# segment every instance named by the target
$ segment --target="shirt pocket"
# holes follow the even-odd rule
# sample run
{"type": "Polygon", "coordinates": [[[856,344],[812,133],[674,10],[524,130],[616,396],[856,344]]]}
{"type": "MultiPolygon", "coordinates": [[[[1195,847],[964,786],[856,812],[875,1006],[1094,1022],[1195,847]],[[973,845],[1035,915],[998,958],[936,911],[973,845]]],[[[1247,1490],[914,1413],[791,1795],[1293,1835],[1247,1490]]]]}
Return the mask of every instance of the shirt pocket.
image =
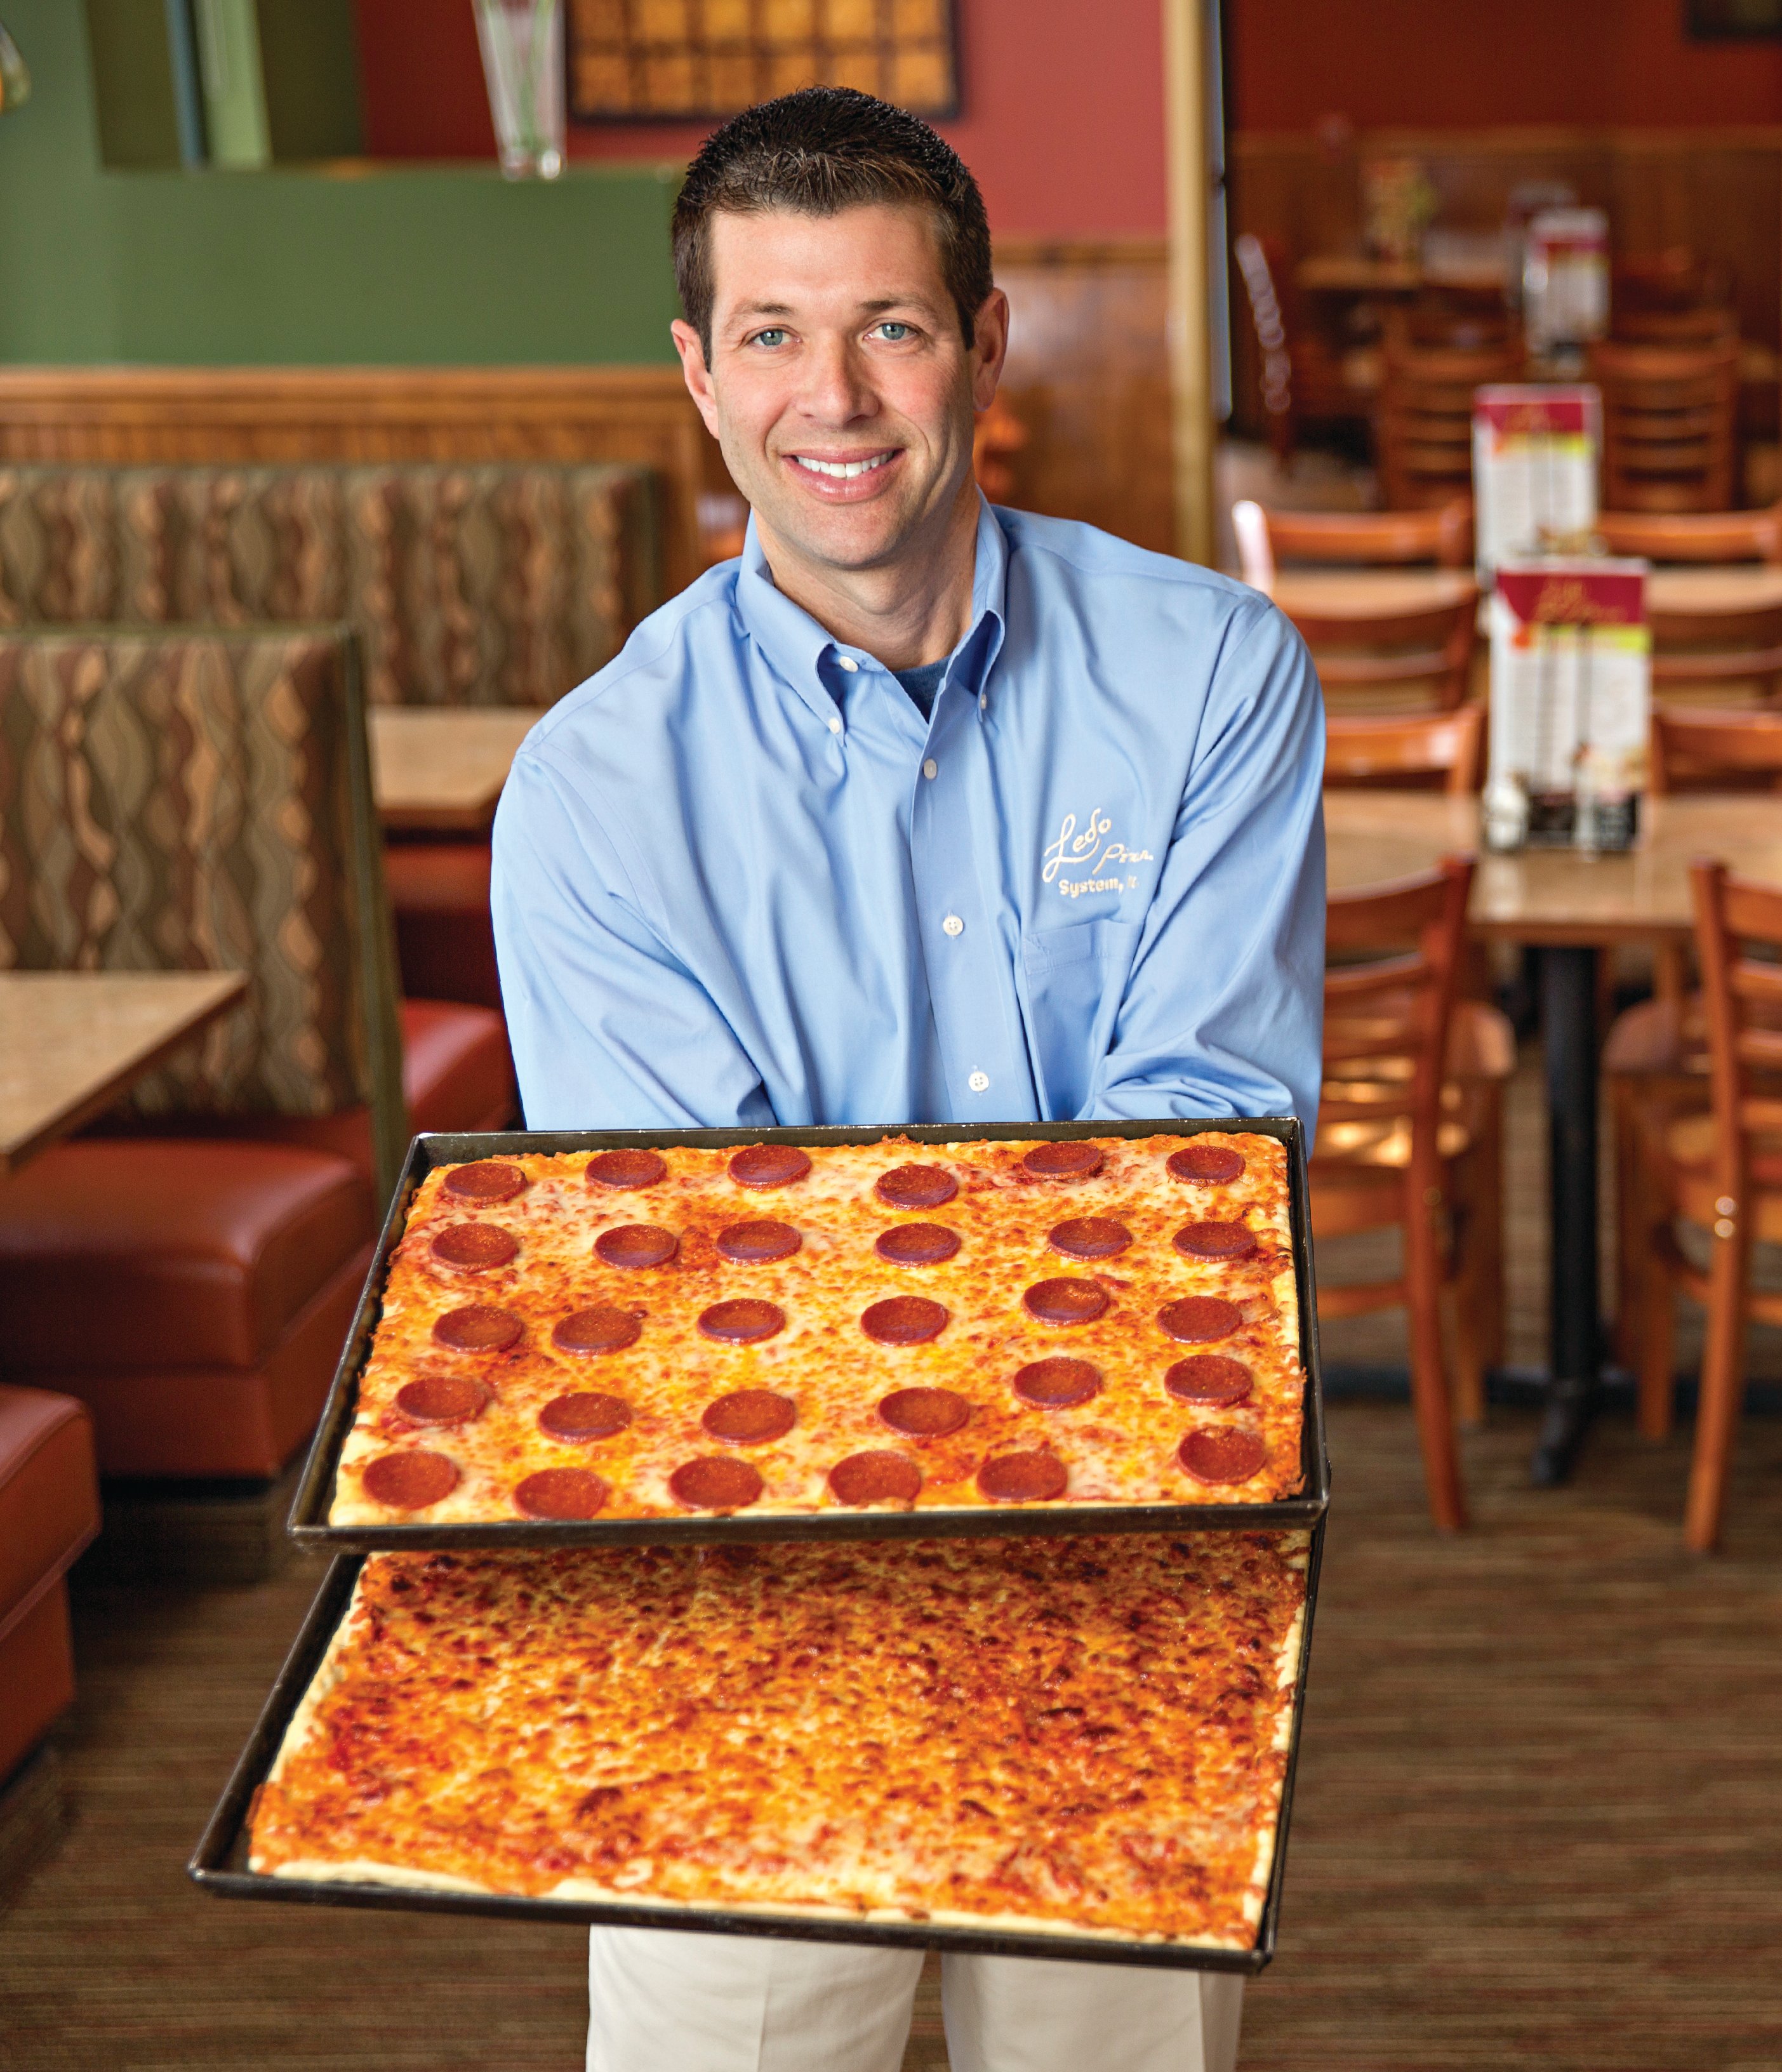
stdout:
{"type": "Polygon", "coordinates": [[[1027,1037],[1045,1120],[1076,1117],[1084,1104],[1096,1065],[1109,1048],[1139,936],[1141,923],[1104,918],[1023,931],[1023,1003],[1027,1037]]]}

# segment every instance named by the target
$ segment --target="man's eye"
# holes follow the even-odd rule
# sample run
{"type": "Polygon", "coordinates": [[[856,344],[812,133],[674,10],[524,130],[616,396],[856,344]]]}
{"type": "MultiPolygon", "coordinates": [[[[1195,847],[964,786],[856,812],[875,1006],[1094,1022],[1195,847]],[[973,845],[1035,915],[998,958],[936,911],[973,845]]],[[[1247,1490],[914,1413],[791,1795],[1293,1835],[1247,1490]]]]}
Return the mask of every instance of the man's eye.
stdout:
{"type": "Polygon", "coordinates": [[[790,334],[785,329],[780,327],[770,327],[754,335],[751,343],[772,347],[784,343],[790,334]]]}
{"type": "Polygon", "coordinates": [[[913,327],[908,323],[899,321],[886,321],[876,327],[886,342],[895,343],[904,342],[914,335],[913,327]]]}

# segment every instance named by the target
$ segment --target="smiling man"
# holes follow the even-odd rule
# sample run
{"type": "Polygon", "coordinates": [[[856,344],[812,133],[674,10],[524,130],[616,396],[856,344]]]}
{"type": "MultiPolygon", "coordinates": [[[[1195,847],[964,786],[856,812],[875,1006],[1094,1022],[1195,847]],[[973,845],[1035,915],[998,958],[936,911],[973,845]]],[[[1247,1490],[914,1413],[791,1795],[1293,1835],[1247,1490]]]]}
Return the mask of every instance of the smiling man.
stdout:
{"type": "MultiPolygon", "coordinates": [[[[494,906],[504,994],[529,1127],[591,1128],[1298,1113],[1311,1124],[1318,1089],[1323,950],[1322,709],[1315,676],[1298,637],[1257,593],[1078,524],[990,508],[972,482],[973,423],[994,397],[1009,334],[978,189],[953,152],[922,123],[864,95],[817,88],[751,110],[716,133],[692,166],[674,215],[674,259],[685,320],[673,327],[689,388],[753,513],[744,550],[642,623],[616,660],[540,722],[515,764],[496,821],[494,906]]],[[[895,2072],[920,1960],[909,1953],[644,1930],[595,1930],[591,1959],[590,2072],[895,2072]]],[[[984,1957],[948,1959],[944,1995],[953,2072],[1226,2072],[1236,2058],[1239,1985],[1211,1975],[984,1957]]]]}

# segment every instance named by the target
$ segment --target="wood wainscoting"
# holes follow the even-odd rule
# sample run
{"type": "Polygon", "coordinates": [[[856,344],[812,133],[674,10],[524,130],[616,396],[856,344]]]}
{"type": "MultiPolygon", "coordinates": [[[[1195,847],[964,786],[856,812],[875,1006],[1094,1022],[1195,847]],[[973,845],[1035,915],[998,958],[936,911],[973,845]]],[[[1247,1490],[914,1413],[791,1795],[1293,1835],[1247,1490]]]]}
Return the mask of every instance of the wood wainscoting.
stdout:
{"type": "Polygon", "coordinates": [[[210,464],[233,462],[539,459],[646,463],[657,470],[662,483],[664,577],[669,594],[685,586],[703,567],[697,513],[710,443],[676,367],[286,368],[0,367],[0,462],[210,464]]]}

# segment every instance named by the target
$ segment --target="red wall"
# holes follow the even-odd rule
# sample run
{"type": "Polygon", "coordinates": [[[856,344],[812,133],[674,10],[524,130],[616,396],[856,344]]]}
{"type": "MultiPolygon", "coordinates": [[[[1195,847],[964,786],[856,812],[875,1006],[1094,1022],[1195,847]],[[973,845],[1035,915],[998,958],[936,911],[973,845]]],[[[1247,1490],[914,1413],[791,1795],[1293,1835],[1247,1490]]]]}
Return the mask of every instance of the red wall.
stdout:
{"type": "Polygon", "coordinates": [[[1438,129],[1539,123],[1666,127],[1782,122],[1782,42],[1692,43],[1683,34],[1684,0],[1231,0],[1234,128],[1303,132],[1327,114],[1344,114],[1359,127],[1438,129]]]}
{"type": "MultiPolygon", "coordinates": [[[[940,126],[979,179],[994,231],[1063,237],[1162,233],[1167,224],[1159,0],[1099,0],[1092,11],[1076,0],[956,0],[961,23],[962,117],[940,126]]],[[[380,158],[490,158],[494,148],[469,0],[356,0],[367,152],[380,158]]],[[[703,138],[703,126],[571,125],[572,158],[687,159],[703,138]]]]}

